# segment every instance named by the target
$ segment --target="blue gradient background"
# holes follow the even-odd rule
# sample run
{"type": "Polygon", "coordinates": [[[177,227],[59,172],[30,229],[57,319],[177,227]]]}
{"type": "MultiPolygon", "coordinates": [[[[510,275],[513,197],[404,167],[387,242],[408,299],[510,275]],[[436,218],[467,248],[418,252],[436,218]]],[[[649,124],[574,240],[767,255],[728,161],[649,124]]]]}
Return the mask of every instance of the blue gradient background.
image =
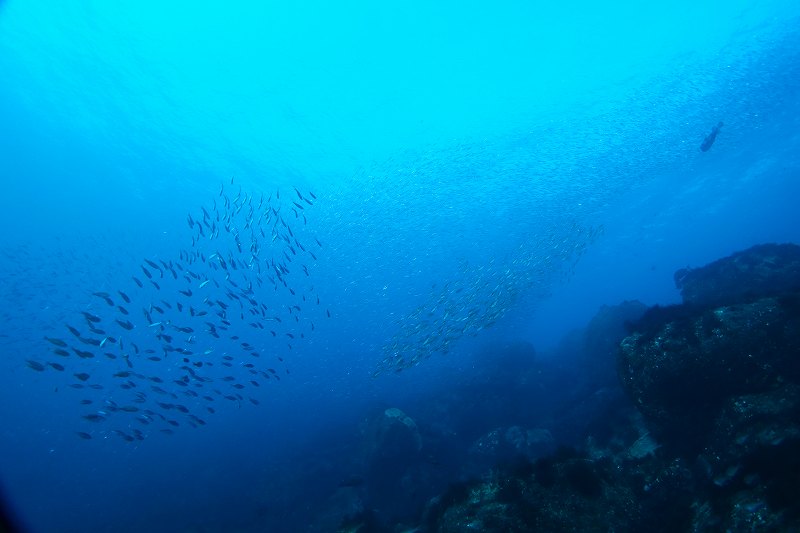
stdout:
{"type": "Polygon", "coordinates": [[[800,4],[794,1],[624,2],[295,2],[0,2],[0,256],[2,336],[0,340],[0,473],[6,495],[23,521],[38,531],[259,531],[260,517],[287,487],[277,484],[275,472],[305,468],[296,455],[328,429],[356,424],[375,405],[397,405],[469,377],[475,355],[486,347],[526,339],[545,355],[567,332],[586,323],[601,305],[637,298],[648,304],[677,302],[671,274],[761,242],[800,242],[800,31],[800,4]],[[251,192],[313,190],[319,200],[309,214],[309,230],[325,244],[312,270],[313,283],[334,314],[286,360],[293,374],[267,388],[262,405],[223,410],[204,427],[131,444],[112,439],[78,440],[74,434],[75,404],[54,391],[63,378],[24,367],[45,348],[40,338],[63,326],[64,316],[84,310],[90,291],[114,288],[136,270],[143,257],[176,256],[186,241],[185,214],[207,204],[231,177],[251,192]],[[497,324],[398,375],[371,376],[399,322],[426,300],[432,289],[464,275],[463,264],[505,273],[512,279],[542,279],[543,293],[524,284],[497,324]],[[556,242],[568,248],[585,242],[575,227],[604,228],[575,265],[546,262],[556,242]],[[719,120],[726,122],[712,149],[703,154],[698,145],[719,120]]]}

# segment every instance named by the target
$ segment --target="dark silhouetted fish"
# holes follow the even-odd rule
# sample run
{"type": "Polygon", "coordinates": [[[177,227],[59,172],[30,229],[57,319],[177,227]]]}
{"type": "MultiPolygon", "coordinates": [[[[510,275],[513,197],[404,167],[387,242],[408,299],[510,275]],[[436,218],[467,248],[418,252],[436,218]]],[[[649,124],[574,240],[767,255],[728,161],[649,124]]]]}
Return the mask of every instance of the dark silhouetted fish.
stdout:
{"type": "Polygon", "coordinates": [[[134,324],[127,320],[123,322],[117,319],[115,321],[122,327],[127,330],[131,330],[134,328],[134,324]]]}
{"type": "Polygon", "coordinates": [[[43,338],[52,344],[59,347],[68,347],[67,343],[60,339],[55,338],[51,338],[46,336],[43,338]]]}
{"type": "Polygon", "coordinates": [[[715,141],[717,135],[724,124],[721,120],[705,138],[700,147],[701,152],[707,152],[711,148],[715,141]]]}
{"type": "Polygon", "coordinates": [[[82,358],[93,358],[94,354],[91,352],[76,349],[75,347],[71,348],[75,354],[82,358]]]}

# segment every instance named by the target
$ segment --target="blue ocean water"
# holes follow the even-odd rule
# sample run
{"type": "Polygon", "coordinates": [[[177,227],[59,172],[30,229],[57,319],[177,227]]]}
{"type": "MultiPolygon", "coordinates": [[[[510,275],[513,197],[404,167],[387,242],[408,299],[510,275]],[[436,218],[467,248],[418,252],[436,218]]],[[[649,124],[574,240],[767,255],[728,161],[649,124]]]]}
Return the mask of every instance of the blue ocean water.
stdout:
{"type": "Polygon", "coordinates": [[[649,305],[677,303],[673,271],[707,262],[762,242],[800,242],[800,32],[800,6],[793,1],[557,3],[274,3],[52,2],[0,1],[0,170],[4,192],[0,198],[1,351],[0,480],[11,511],[31,531],[312,531],[329,496],[353,472],[364,421],[391,406],[409,411],[480,375],[492,350],[525,341],[545,358],[569,332],[586,324],[601,306],[637,299],[649,305]],[[699,146],[719,121],[724,123],[708,152],[699,146]],[[68,356],[57,355],[48,338],[64,341],[68,356]]]}

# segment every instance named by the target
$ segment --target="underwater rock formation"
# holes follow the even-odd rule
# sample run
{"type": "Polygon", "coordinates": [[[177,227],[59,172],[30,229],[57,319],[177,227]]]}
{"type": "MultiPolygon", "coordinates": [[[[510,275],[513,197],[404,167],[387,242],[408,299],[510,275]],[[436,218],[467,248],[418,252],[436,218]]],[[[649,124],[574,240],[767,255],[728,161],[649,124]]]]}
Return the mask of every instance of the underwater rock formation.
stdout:
{"type": "MultiPolygon", "coordinates": [[[[685,301],[682,305],[644,309],[631,302],[599,314],[582,337],[575,335],[568,346],[575,355],[566,362],[584,373],[564,373],[558,377],[574,376],[574,388],[559,399],[559,422],[573,428],[573,413],[582,413],[586,429],[605,424],[609,429],[604,441],[594,429],[581,433],[551,426],[558,443],[564,435],[584,435],[580,451],[563,450],[531,462],[521,456],[517,462],[500,462],[479,481],[462,481],[429,502],[420,526],[422,531],[773,531],[800,530],[800,505],[794,496],[800,492],[800,274],[800,246],[763,244],[699,268],[675,273],[685,301]],[[639,413],[624,403],[606,400],[601,392],[612,390],[603,354],[617,341],[617,378],[639,413]],[[627,315],[629,335],[619,342],[619,317],[627,315]],[[586,356],[591,346],[597,346],[597,356],[586,356]],[[586,409],[587,405],[606,405],[603,409],[586,409]],[[588,347],[578,347],[585,338],[588,347]]],[[[472,447],[493,452],[513,450],[508,438],[522,432],[504,428],[484,434],[472,447]]]]}
{"type": "Polygon", "coordinates": [[[800,507],[785,494],[800,491],[800,283],[800,247],[793,245],[760,245],[697,269],[675,273],[685,304],[649,310],[620,345],[619,376],[627,392],[646,419],[657,440],[668,449],[668,453],[695,461],[699,468],[697,483],[719,492],[697,507],[696,522],[708,527],[734,530],[749,529],[755,525],[785,526],[784,520],[798,522],[800,507]],[[735,513],[744,506],[749,513],[735,513]]]}
{"type": "Polygon", "coordinates": [[[368,441],[370,461],[395,460],[399,457],[408,456],[414,456],[422,449],[422,440],[415,421],[398,408],[388,408],[378,417],[374,420],[369,430],[371,436],[368,441]]]}
{"type": "Polygon", "coordinates": [[[401,519],[408,514],[409,510],[424,503],[424,497],[418,495],[418,487],[424,487],[427,474],[427,464],[422,459],[423,441],[416,422],[402,410],[393,407],[386,409],[368,422],[363,434],[363,481],[365,496],[365,504],[383,519],[395,521],[401,519]]]}
{"type": "Polygon", "coordinates": [[[496,470],[487,481],[456,484],[446,493],[431,501],[426,511],[425,531],[453,532],[470,531],[501,532],[550,531],[633,531],[625,525],[638,521],[642,509],[629,485],[618,481],[620,475],[610,461],[595,461],[566,448],[550,457],[533,462],[522,462],[514,467],[496,470]]]}
{"type": "Polygon", "coordinates": [[[734,398],[747,395],[761,395],[800,381],[800,247],[789,245],[762,245],[692,271],[684,277],[684,292],[688,302],[677,306],[650,309],[638,324],[633,325],[634,332],[620,344],[619,377],[637,407],[662,435],[678,430],[685,434],[681,441],[681,448],[704,445],[714,423],[734,398]],[[720,287],[735,286],[729,298],[725,299],[720,287]],[[776,272],[775,278],[769,278],[767,272],[776,272]]]}
{"type": "Polygon", "coordinates": [[[582,351],[586,357],[587,372],[600,386],[618,385],[616,362],[616,356],[620,341],[628,335],[627,324],[638,321],[647,310],[647,306],[641,302],[635,301],[625,301],[620,304],[612,306],[606,305],[602,306],[586,327],[583,337],[584,346],[582,351]]]}
{"type": "Polygon", "coordinates": [[[664,316],[666,320],[657,331],[632,334],[621,343],[620,379],[637,406],[662,432],[689,431],[694,442],[703,442],[712,423],[732,397],[765,393],[781,386],[785,379],[796,381],[799,376],[797,356],[800,351],[800,305],[800,293],[777,298],[768,297],[750,303],[718,307],[681,316],[677,313],[664,316]]]}
{"type": "Polygon", "coordinates": [[[800,246],[792,244],[761,244],[723,258],[697,269],[680,269],[673,274],[676,286],[680,289],[684,304],[698,306],[718,306],[752,301],[756,299],[800,290],[800,246]]]}

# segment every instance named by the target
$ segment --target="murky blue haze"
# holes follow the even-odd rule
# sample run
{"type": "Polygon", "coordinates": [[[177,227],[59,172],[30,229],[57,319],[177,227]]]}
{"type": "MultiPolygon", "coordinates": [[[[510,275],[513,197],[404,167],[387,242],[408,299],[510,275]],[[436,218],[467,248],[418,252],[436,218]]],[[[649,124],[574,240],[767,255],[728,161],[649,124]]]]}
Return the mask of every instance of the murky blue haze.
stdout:
{"type": "Polygon", "coordinates": [[[587,2],[293,3],[32,2],[0,1],[0,277],[0,371],[0,470],[4,494],[21,520],[34,531],[304,531],[324,486],[345,476],[324,448],[357,433],[360,422],[388,406],[404,408],[470,378],[488,349],[527,340],[543,358],[569,330],[585,325],[600,306],[636,298],[648,304],[678,302],[671,273],[762,242],[800,242],[800,32],[800,6],[795,2],[587,2]],[[234,213],[244,250],[240,252],[224,220],[234,213]],[[725,122],[709,151],[698,148],[717,122],[725,122]],[[86,345],[65,326],[71,325],[86,339],[105,340],[102,346],[86,345]],[[189,414],[159,407],[157,401],[185,405],[189,414]],[[45,337],[66,341],[66,357],[45,337]],[[72,348],[97,352],[83,359],[72,348]],[[220,258],[241,262],[223,269],[220,258]],[[164,345],[192,352],[164,352],[164,345]]]}

